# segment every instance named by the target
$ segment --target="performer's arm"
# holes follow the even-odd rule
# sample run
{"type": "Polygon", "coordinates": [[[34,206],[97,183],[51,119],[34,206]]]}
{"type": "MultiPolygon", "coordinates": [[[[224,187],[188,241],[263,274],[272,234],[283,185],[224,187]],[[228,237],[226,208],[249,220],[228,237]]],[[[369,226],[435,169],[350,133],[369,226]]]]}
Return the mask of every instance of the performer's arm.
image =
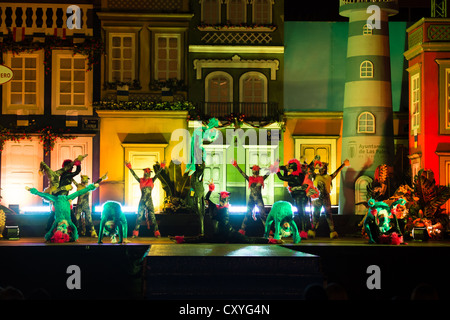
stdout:
{"type": "MultiPolygon", "coordinates": [[[[160,174],[165,167],[165,163],[163,162],[162,162],[159,168],[156,172],[153,178],[153,182],[154,182],[159,178],[160,174]]],[[[158,167],[158,165],[155,165],[154,168],[158,167]]]]}
{"type": "Polygon", "coordinates": [[[237,163],[237,161],[236,160],[232,160],[232,164],[240,173],[248,182],[249,178],[242,170],[237,163]]]}
{"type": "Polygon", "coordinates": [[[107,177],[108,172],[106,173],[95,182],[94,184],[98,184],[103,181],[108,179],[108,175],[107,177]]]}
{"type": "Polygon", "coordinates": [[[98,186],[98,184],[90,184],[84,188],[73,193],[67,196],[68,199],[71,200],[72,200],[79,196],[91,191],[95,190],[98,186]]]}
{"type": "Polygon", "coordinates": [[[284,166],[283,166],[279,168],[282,168],[284,171],[284,175],[282,175],[280,171],[277,172],[277,176],[280,180],[285,181],[289,181],[290,177],[286,174],[286,171],[284,166]]]}
{"type": "Polygon", "coordinates": [[[77,183],[75,179],[72,178],[72,183],[75,184],[75,185],[78,189],[81,184],[77,183]]]}
{"type": "Polygon", "coordinates": [[[29,192],[33,194],[41,197],[46,200],[51,201],[52,201],[56,200],[56,196],[54,196],[50,194],[42,192],[39,192],[36,188],[32,188],[26,187],[26,188],[29,192]]]}
{"type": "Polygon", "coordinates": [[[126,166],[130,171],[130,172],[137,181],[140,182],[140,178],[138,177],[134,171],[131,166],[131,163],[127,161],[125,164],[126,164],[126,166]]]}
{"type": "Polygon", "coordinates": [[[346,159],[342,165],[341,163],[341,165],[334,173],[330,175],[333,180],[337,175],[343,168],[345,166],[349,166],[349,160],[346,159]]]}

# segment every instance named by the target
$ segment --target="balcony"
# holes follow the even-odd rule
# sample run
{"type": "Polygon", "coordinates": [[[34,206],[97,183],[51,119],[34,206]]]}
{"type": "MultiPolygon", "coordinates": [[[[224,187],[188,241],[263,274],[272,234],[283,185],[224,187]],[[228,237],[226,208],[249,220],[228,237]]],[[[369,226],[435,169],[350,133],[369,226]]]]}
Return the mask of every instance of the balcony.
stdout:
{"type": "MultiPolygon", "coordinates": [[[[89,4],[36,3],[0,3],[0,31],[5,35],[17,29],[22,28],[20,35],[22,37],[29,35],[57,35],[62,29],[64,36],[71,36],[75,34],[82,34],[89,36],[93,36],[93,5],[89,4]],[[79,30],[75,28],[71,29],[67,27],[68,16],[66,12],[69,5],[77,5],[80,9],[80,15],[81,21],[79,30]]],[[[69,14],[70,21],[73,22],[69,14]]]]}
{"type": "Polygon", "coordinates": [[[205,119],[215,117],[220,120],[228,119],[232,113],[236,117],[243,117],[245,121],[255,121],[264,122],[268,121],[270,122],[279,121],[280,117],[280,113],[278,109],[278,103],[274,102],[262,103],[230,102],[202,102],[195,108],[199,111],[205,119]]]}

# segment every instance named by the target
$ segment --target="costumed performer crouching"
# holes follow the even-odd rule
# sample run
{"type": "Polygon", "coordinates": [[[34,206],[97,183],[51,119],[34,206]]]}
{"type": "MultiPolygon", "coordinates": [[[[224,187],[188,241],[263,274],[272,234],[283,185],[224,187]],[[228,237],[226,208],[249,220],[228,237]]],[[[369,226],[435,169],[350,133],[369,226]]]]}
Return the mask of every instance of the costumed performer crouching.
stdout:
{"type": "Polygon", "coordinates": [[[78,240],[78,232],[77,228],[71,219],[71,201],[79,196],[98,188],[99,184],[90,184],[85,188],[68,195],[54,195],[44,192],[40,192],[35,188],[25,187],[29,192],[51,202],[55,210],[55,220],[50,228],[44,237],[47,242],[63,243],[64,242],[73,242],[78,240]]]}
{"type": "Polygon", "coordinates": [[[119,238],[118,244],[131,242],[127,239],[128,227],[126,218],[122,210],[122,207],[120,203],[115,201],[106,201],[103,206],[100,224],[99,231],[98,244],[104,243],[102,241],[104,235],[109,235],[111,238],[111,243],[117,243],[116,237],[118,234],[119,238]]]}

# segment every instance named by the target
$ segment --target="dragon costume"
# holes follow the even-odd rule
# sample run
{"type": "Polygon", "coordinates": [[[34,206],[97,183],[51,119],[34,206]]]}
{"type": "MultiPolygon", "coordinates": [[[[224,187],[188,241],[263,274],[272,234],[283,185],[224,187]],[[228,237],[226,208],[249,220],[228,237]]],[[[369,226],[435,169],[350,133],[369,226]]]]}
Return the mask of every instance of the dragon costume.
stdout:
{"type": "Polygon", "coordinates": [[[274,224],[274,230],[275,228],[274,237],[275,240],[280,240],[281,236],[286,233],[289,225],[289,231],[292,235],[294,244],[300,243],[301,239],[298,229],[294,220],[294,216],[292,208],[292,204],[286,201],[276,201],[272,206],[271,210],[268,215],[266,221],[264,238],[269,238],[270,233],[272,224],[274,224]]]}
{"type": "Polygon", "coordinates": [[[127,239],[128,227],[126,218],[122,210],[121,204],[115,201],[106,201],[103,206],[100,224],[99,231],[98,244],[104,243],[102,241],[104,235],[110,235],[113,243],[117,243],[116,236],[118,233],[119,239],[118,243],[128,242],[127,239]]]}
{"type": "Polygon", "coordinates": [[[144,176],[141,178],[139,178],[132,168],[131,163],[126,162],[126,166],[135,179],[139,182],[141,191],[141,196],[138,207],[138,210],[135,228],[133,231],[133,237],[138,237],[140,225],[146,211],[151,223],[154,227],[154,237],[161,237],[159,230],[154,211],[154,207],[151,194],[154,186],[154,183],[165,166],[164,162],[160,166],[158,162],[153,166],[156,172],[152,179],[150,176],[152,171],[149,167],[144,169],[144,176]]]}
{"type": "Polygon", "coordinates": [[[403,242],[403,238],[398,223],[395,206],[403,206],[407,202],[403,199],[399,199],[390,206],[386,203],[381,201],[376,201],[373,199],[368,200],[369,211],[364,221],[364,227],[369,239],[369,243],[395,244],[399,244],[403,242]]]}
{"type": "Polygon", "coordinates": [[[28,191],[33,194],[41,197],[46,200],[51,202],[55,210],[55,220],[50,229],[45,235],[45,240],[49,242],[59,242],[78,241],[78,231],[76,226],[71,219],[71,204],[70,200],[72,200],[79,196],[96,189],[98,185],[91,184],[82,190],[73,193],[69,195],[54,195],[44,192],[40,192],[35,188],[27,188],[28,191]]]}

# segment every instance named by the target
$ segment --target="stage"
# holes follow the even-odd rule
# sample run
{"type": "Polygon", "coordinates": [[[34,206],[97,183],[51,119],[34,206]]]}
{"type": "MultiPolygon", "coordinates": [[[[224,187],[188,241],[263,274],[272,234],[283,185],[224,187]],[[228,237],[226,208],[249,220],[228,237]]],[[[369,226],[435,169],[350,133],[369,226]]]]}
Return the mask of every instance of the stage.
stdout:
{"type": "Polygon", "coordinates": [[[60,244],[45,243],[43,237],[22,237],[18,240],[0,240],[0,287],[12,286],[20,290],[27,299],[91,299],[168,300],[172,299],[205,300],[241,299],[272,300],[305,300],[305,289],[316,283],[325,288],[332,283],[337,283],[345,289],[349,300],[408,300],[415,287],[423,283],[431,284],[437,291],[441,300],[450,299],[447,255],[450,249],[450,241],[413,241],[400,245],[368,245],[366,239],[353,236],[330,240],[327,236],[304,240],[295,245],[288,237],[283,244],[246,245],[242,244],[178,244],[167,238],[141,237],[132,239],[126,244],[111,244],[108,237],[100,246],[94,238],[82,237],[77,242],[60,244]],[[370,288],[372,283],[378,283],[379,288],[370,288]],[[78,272],[74,272],[73,266],[79,267],[78,272]],[[373,266],[377,267],[378,273],[373,271],[373,266]],[[45,289],[46,295],[41,291],[36,289],[45,289]]]}

